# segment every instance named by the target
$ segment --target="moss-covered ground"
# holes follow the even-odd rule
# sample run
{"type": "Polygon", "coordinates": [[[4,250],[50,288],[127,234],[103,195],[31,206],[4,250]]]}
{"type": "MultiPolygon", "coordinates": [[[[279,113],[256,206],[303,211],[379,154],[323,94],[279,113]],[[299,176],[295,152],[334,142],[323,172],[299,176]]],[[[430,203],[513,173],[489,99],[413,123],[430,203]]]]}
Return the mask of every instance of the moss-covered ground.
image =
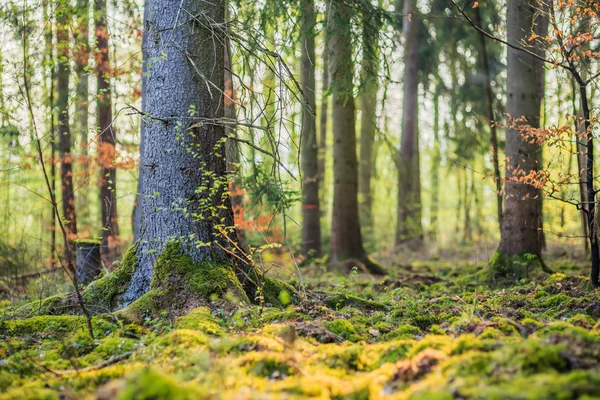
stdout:
{"type": "MultiPolygon", "coordinates": [[[[18,318],[17,305],[4,301],[0,327],[0,399],[50,399],[95,398],[99,399],[308,398],[522,399],[600,399],[600,292],[587,288],[586,269],[576,264],[550,263],[555,274],[536,276],[534,281],[523,280],[514,286],[490,289],[480,280],[483,264],[431,261],[393,267],[385,278],[353,273],[348,276],[332,275],[313,265],[304,269],[302,288],[297,277],[288,281],[297,288],[297,294],[281,293],[272,302],[254,306],[234,296],[217,297],[181,317],[156,310],[135,323],[118,312],[96,313],[93,321],[95,340],[88,336],[84,318],[77,315],[36,315],[45,308],[28,308],[27,318],[18,318]]],[[[271,284],[269,290],[287,287],[271,284]]]]}

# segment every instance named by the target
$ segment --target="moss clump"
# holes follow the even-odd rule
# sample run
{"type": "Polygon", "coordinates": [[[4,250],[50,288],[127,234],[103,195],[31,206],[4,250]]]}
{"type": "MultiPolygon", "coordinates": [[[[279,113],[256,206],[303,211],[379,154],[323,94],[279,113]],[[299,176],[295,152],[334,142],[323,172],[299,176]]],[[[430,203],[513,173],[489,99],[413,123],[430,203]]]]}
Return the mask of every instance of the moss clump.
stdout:
{"type": "Polygon", "coordinates": [[[343,319],[339,319],[327,323],[326,325],[329,330],[335,334],[347,340],[352,341],[358,341],[362,339],[357,333],[355,327],[347,320],[343,319]]]}
{"type": "Polygon", "coordinates": [[[540,275],[540,273],[551,273],[540,257],[534,254],[524,253],[510,256],[498,251],[492,257],[489,262],[487,271],[483,271],[482,278],[487,272],[487,277],[489,284],[493,286],[507,284],[513,284],[523,279],[530,279],[540,275]]]}
{"type": "Polygon", "coordinates": [[[299,304],[300,298],[293,286],[277,278],[265,277],[264,280],[263,293],[265,302],[278,307],[285,307],[291,304],[299,304]]]}
{"type": "Polygon", "coordinates": [[[218,336],[222,335],[224,331],[214,320],[209,309],[206,307],[200,307],[193,310],[185,316],[177,318],[174,326],[179,329],[189,329],[198,330],[207,334],[218,336]]]}
{"type": "Polygon", "coordinates": [[[249,373],[256,376],[275,379],[283,379],[288,376],[293,375],[295,372],[294,368],[287,363],[286,356],[282,354],[268,354],[252,353],[242,359],[242,365],[246,366],[249,373]]]}
{"type": "Polygon", "coordinates": [[[15,312],[9,315],[15,318],[22,318],[20,319],[29,318],[34,316],[47,315],[58,315],[70,313],[74,307],[70,306],[69,295],[55,295],[43,299],[39,301],[34,301],[24,305],[16,310],[15,312]]]}
{"type": "Polygon", "coordinates": [[[146,293],[130,304],[115,313],[118,317],[129,323],[143,324],[146,319],[160,315],[162,310],[159,305],[161,300],[163,299],[163,291],[153,289],[146,293]]]}
{"type": "MultiPolygon", "coordinates": [[[[85,317],[81,316],[38,316],[22,320],[7,320],[0,323],[0,334],[8,336],[23,336],[35,334],[52,335],[62,335],[79,330],[87,330],[87,323],[85,317]]],[[[116,326],[108,322],[103,319],[94,317],[92,323],[95,334],[102,336],[109,332],[116,330],[116,326]]]]}
{"type": "Polygon", "coordinates": [[[232,267],[208,261],[195,262],[188,253],[183,250],[182,245],[174,241],[167,244],[164,251],[158,258],[154,267],[154,273],[150,288],[161,289],[168,295],[181,290],[186,290],[191,295],[195,295],[203,299],[222,298],[226,293],[231,293],[241,301],[250,302],[247,297],[232,267]]]}
{"type": "Polygon", "coordinates": [[[181,385],[175,380],[151,368],[147,368],[130,375],[127,379],[122,389],[118,391],[116,398],[119,400],[128,400],[132,399],[141,400],[164,399],[178,400],[193,399],[203,397],[194,388],[181,385]]]}
{"type": "Polygon", "coordinates": [[[375,301],[361,298],[353,295],[345,294],[340,294],[328,297],[324,302],[326,306],[332,309],[336,310],[340,310],[348,306],[354,307],[362,310],[377,311],[384,311],[388,309],[386,305],[375,301]]]}
{"type": "Polygon", "coordinates": [[[135,246],[131,246],[126,253],[119,268],[90,283],[83,291],[83,297],[91,312],[102,312],[111,311],[117,307],[118,299],[121,294],[127,289],[136,266],[137,258],[135,246]]]}

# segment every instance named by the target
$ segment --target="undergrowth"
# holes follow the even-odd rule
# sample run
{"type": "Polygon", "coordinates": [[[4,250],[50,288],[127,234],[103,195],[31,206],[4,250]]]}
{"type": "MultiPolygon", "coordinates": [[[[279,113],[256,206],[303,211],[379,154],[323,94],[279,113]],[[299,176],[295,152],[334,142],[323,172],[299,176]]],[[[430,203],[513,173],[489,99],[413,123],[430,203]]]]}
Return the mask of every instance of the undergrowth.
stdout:
{"type": "MultiPolygon", "coordinates": [[[[3,318],[0,322],[0,399],[36,398],[171,399],[224,398],[411,398],[420,399],[593,398],[600,393],[600,293],[589,289],[579,268],[550,265],[557,273],[503,288],[490,289],[478,280],[478,268],[466,265],[431,262],[397,268],[381,281],[361,274],[342,277],[306,270],[304,278],[308,298],[302,302],[274,301],[262,308],[233,297],[216,298],[181,317],[155,309],[142,319],[127,318],[126,311],[101,313],[94,317],[95,340],[86,335],[84,318],[76,315],[38,315],[22,319],[3,318]]],[[[206,291],[226,291],[215,280],[191,282],[206,291]]],[[[111,291],[97,296],[107,305],[114,300],[111,291]]],[[[5,301],[2,313],[6,316],[17,315],[5,301]]],[[[85,292],[91,295],[94,288],[102,287],[97,283],[85,292]]],[[[111,274],[99,284],[119,277],[111,274]]],[[[165,293],[149,293],[150,298],[165,293]]]]}

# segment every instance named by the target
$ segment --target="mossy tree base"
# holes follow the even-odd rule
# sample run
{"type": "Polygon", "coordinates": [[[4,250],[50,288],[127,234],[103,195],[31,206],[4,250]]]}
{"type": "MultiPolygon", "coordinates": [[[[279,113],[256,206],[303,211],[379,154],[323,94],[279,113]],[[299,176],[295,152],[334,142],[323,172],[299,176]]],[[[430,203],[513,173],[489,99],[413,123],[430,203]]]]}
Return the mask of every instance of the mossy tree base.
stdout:
{"type": "Polygon", "coordinates": [[[523,279],[534,279],[542,277],[552,272],[545,264],[540,256],[533,254],[526,253],[515,255],[506,255],[498,250],[492,257],[489,262],[487,270],[483,271],[482,277],[487,278],[489,284],[493,286],[513,284],[523,279]]]}

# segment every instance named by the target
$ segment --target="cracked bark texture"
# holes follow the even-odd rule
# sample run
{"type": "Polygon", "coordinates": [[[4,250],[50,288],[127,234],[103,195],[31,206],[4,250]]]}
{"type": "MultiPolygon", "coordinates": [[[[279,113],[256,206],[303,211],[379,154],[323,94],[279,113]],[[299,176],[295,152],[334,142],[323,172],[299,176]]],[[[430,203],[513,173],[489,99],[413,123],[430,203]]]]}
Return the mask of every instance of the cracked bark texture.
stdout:
{"type": "Polygon", "coordinates": [[[167,242],[176,239],[195,261],[207,260],[225,262],[231,261],[215,242],[225,246],[225,239],[216,233],[215,225],[233,226],[233,213],[227,190],[224,127],[214,121],[223,119],[224,59],[224,2],[219,0],[145,0],[143,54],[145,69],[142,92],[143,100],[142,146],[141,150],[137,237],[137,265],[130,285],[122,297],[125,304],[139,297],[148,290],[152,276],[153,264],[167,242]],[[208,246],[199,246],[200,242],[212,244],[208,246]]]}

